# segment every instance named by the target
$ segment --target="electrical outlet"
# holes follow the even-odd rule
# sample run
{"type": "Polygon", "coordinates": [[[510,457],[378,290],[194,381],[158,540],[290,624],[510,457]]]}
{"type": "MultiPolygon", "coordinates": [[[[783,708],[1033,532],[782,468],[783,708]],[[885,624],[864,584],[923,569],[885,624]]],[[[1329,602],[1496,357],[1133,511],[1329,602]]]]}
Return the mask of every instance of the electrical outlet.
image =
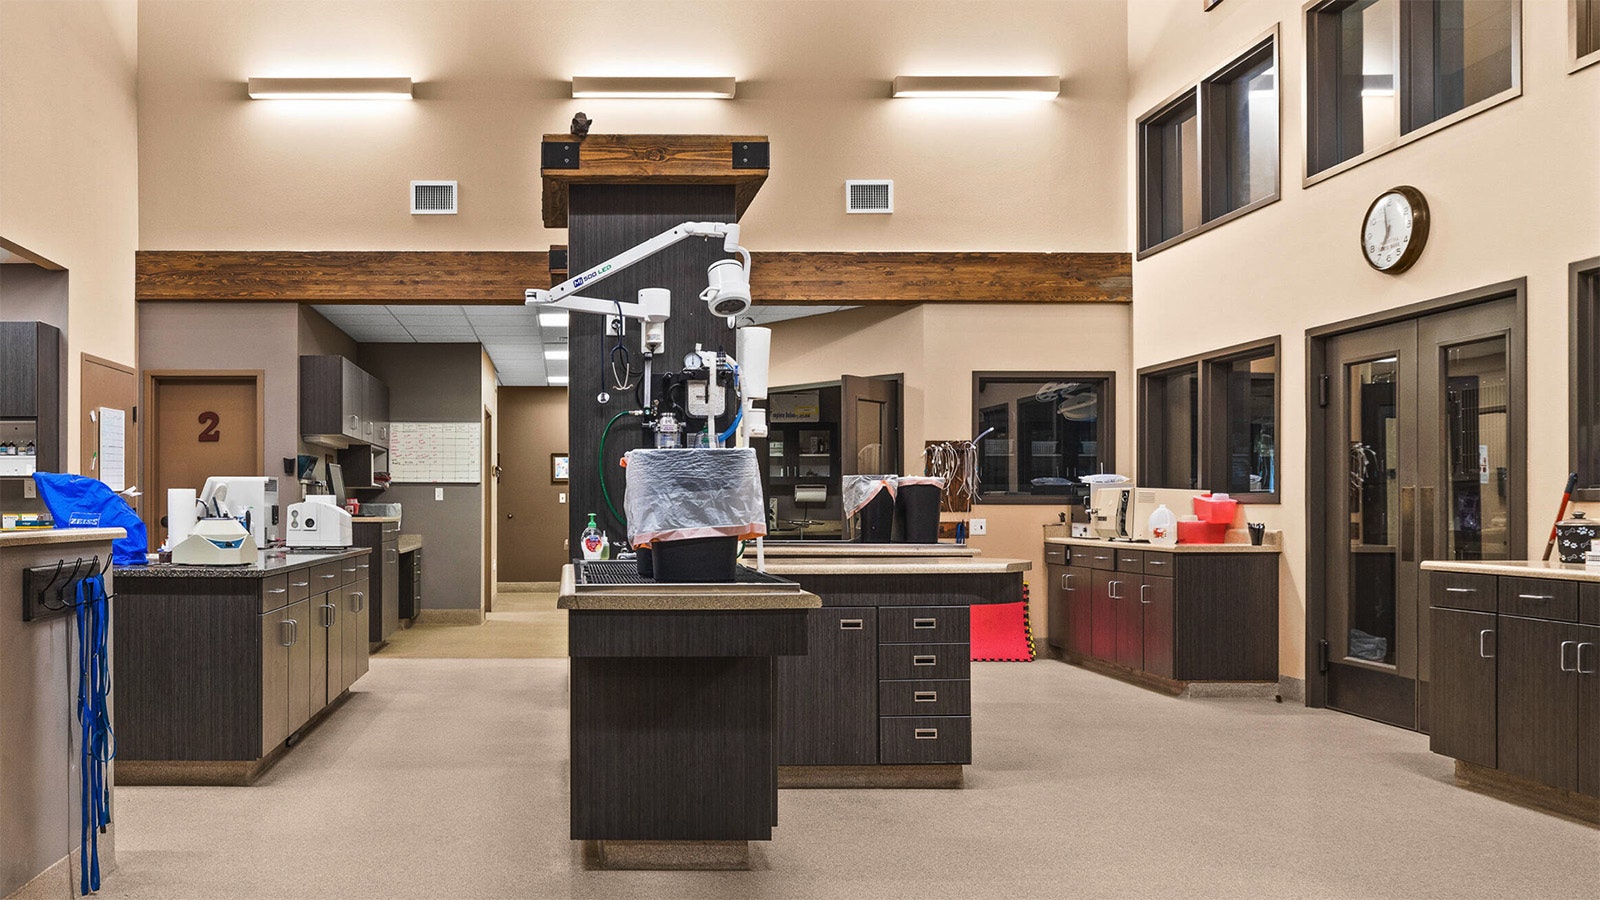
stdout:
{"type": "Polygon", "coordinates": [[[26,478],[23,482],[23,492],[24,498],[37,498],[37,489],[35,481],[31,478],[26,478]]]}
{"type": "Polygon", "coordinates": [[[986,534],[986,519],[982,518],[973,518],[969,520],[969,534],[972,536],[980,536],[986,534]]]}
{"type": "Polygon", "coordinates": [[[441,487],[435,489],[435,501],[444,501],[444,489],[441,487]]]}
{"type": "Polygon", "coordinates": [[[564,492],[558,492],[558,502],[562,504],[567,503],[567,494],[564,492]]]}
{"type": "Polygon", "coordinates": [[[622,336],[625,332],[625,320],[618,315],[605,315],[605,335],[609,337],[615,337],[622,336]]]}

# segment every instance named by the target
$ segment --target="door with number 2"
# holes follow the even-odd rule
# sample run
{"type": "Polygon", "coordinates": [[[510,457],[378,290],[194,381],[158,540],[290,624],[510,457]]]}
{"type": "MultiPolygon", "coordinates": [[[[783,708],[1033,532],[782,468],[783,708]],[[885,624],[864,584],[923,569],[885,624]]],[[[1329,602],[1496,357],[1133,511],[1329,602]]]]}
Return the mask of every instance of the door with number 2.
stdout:
{"type": "Polygon", "coordinates": [[[202,376],[168,372],[151,374],[148,382],[150,418],[146,459],[150,460],[151,502],[145,504],[153,547],[165,537],[166,491],[172,488],[201,489],[209,475],[262,475],[264,467],[261,430],[260,376],[255,373],[208,373],[202,376]]]}

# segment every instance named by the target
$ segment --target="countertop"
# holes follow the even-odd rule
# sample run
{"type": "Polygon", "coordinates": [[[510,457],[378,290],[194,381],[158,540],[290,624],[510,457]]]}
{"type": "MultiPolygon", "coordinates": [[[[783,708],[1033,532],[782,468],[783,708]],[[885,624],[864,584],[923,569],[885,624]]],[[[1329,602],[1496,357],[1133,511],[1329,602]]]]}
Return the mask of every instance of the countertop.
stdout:
{"type": "MultiPolygon", "coordinates": [[[[982,554],[979,549],[970,545],[948,544],[920,544],[900,543],[874,544],[839,541],[777,542],[767,541],[764,550],[766,558],[869,557],[974,557],[982,554]]],[[[747,559],[754,550],[746,549],[747,559]]]]}
{"type": "Polygon", "coordinates": [[[118,578],[227,577],[260,578],[321,563],[367,555],[370,551],[363,546],[344,550],[285,553],[281,551],[262,551],[255,564],[240,566],[200,566],[169,563],[151,563],[150,565],[115,569],[118,578]]]}
{"type": "Polygon", "coordinates": [[[1024,559],[943,557],[900,558],[845,558],[767,560],[766,573],[780,576],[835,575],[1009,574],[1031,570],[1031,562],[1024,559]]]}
{"type": "Polygon", "coordinates": [[[1600,583],[1600,567],[1574,563],[1505,560],[1495,561],[1458,561],[1439,560],[1422,562],[1420,566],[1422,570],[1544,578],[1600,583]]]}
{"type": "MultiPolygon", "coordinates": [[[[1184,553],[1281,553],[1281,544],[1269,543],[1259,546],[1246,543],[1198,544],[1180,544],[1173,546],[1158,546],[1153,544],[1123,541],[1110,541],[1093,538],[1046,537],[1044,543],[1084,547],[1184,553]]],[[[1275,533],[1269,532],[1265,538],[1270,541],[1275,533]]]]}
{"type": "Polygon", "coordinates": [[[423,544],[423,536],[419,534],[414,534],[400,533],[397,544],[397,552],[402,554],[412,552],[422,548],[423,544]]]}
{"type": "Polygon", "coordinates": [[[8,548],[41,545],[108,542],[125,536],[126,532],[121,528],[52,528],[9,531],[0,532],[0,547],[8,548]]]}
{"type": "Polygon", "coordinates": [[[402,519],[398,516],[374,516],[358,515],[352,517],[352,524],[371,523],[399,523],[402,519]]]}
{"type": "Polygon", "coordinates": [[[575,567],[570,564],[563,566],[557,608],[582,611],[725,611],[820,608],[821,600],[817,595],[800,590],[794,586],[764,586],[757,584],[697,585],[607,585],[583,586],[581,593],[575,581],[575,567]]]}

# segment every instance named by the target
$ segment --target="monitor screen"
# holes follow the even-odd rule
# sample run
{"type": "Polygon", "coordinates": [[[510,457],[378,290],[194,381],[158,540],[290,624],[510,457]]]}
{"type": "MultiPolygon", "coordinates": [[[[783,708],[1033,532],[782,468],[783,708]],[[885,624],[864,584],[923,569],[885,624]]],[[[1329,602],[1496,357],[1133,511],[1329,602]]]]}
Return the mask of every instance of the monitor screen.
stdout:
{"type": "Polygon", "coordinates": [[[330,462],[327,466],[329,477],[329,486],[337,504],[343,506],[346,501],[346,492],[344,480],[342,474],[342,465],[330,462]]]}

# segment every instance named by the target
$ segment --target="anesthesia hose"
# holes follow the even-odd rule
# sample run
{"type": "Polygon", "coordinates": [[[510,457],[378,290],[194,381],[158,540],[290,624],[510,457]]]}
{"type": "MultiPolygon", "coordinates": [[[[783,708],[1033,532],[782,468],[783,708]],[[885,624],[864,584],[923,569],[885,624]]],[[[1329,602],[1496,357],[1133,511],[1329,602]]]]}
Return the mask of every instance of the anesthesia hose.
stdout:
{"type": "MultiPolygon", "coordinates": [[[[740,401],[734,418],[726,430],[718,435],[718,441],[719,445],[725,445],[729,438],[735,434],[742,420],[743,408],[744,403],[740,401]]],[[[734,385],[736,400],[740,395],[738,390],[739,384],[738,370],[734,369],[734,385]]]]}
{"type": "Polygon", "coordinates": [[[108,709],[111,686],[108,641],[108,598],[102,574],[80,581],[75,605],[78,642],[79,681],[77,699],[77,716],[81,731],[81,767],[80,894],[86,895],[100,889],[100,868],[98,852],[98,836],[110,822],[109,795],[106,766],[115,756],[115,742],[108,709]]]}
{"type": "Polygon", "coordinates": [[[621,524],[625,534],[626,528],[626,518],[618,512],[610,497],[606,479],[605,454],[605,447],[610,430],[617,421],[625,416],[634,415],[637,411],[625,410],[615,415],[603,428],[599,445],[597,456],[598,479],[602,496],[607,507],[617,522],[621,524]]]}

